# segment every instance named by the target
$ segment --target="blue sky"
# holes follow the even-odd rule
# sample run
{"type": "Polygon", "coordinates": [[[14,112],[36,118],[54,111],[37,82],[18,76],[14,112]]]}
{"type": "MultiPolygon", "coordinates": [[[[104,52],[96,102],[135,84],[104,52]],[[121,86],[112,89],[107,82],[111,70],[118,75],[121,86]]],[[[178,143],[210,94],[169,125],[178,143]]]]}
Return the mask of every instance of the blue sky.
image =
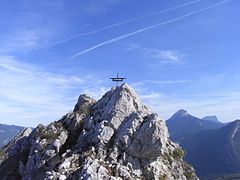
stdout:
{"type": "Polygon", "coordinates": [[[240,118],[240,71],[240,48],[240,2],[236,0],[170,0],[154,0],[150,1],[124,0],[91,0],[87,1],[47,0],[34,1],[30,0],[15,0],[11,1],[3,0],[0,4],[0,117],[0,123],[28,126],[35,126],[40,123],[44,124],[56,120],[66,113],[71,111],[80,94],[86,93],[95,98],[100,98],[102,94],[115,85],[107,79],[118,72],[127,78],[127,82],[136,89],[142,100],[164,119],[168,118],[179,109],[187,109],[191,114],[201,117],[208,115],[217,115],[221,121],[226,122],[240,118]]]}

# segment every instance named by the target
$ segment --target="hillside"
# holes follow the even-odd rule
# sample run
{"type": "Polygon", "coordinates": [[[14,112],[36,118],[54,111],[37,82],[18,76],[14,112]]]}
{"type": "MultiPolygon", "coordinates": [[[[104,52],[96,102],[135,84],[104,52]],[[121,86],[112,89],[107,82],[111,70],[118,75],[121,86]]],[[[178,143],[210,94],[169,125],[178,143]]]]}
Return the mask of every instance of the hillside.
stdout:
{"type": "Polygon", "coordinates": [[[22,130],[25,128],[23,127],[11,125],[0,124],[0,147],[4,146],[5,145],[13,138],[22,130]]]}
{"type": "Polygon", "coordinates": [[[233,122],[222,128],[213,130],[206,130],[199,133],[191,137],[184,141],[181,145],[187,152],[185,158],[187,162],[194,166],[199,176],[204,176],[218,174],[232,174],[240,172],[240,119],[233,122]]]}

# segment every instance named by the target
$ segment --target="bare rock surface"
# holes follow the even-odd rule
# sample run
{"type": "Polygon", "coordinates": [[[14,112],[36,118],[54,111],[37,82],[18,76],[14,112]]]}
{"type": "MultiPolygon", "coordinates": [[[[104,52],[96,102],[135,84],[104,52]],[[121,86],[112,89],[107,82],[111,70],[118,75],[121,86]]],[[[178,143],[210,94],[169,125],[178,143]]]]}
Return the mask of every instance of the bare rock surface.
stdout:
{"type": "Polygon", "coordinates": [[[107,92],[100,100],[96,101],[86,95],[81,95],[72,113],[66,114],[58,121],[52,123],[47,126],[40,125],[32,131],[25,129],[12,141],[1,150],[0,159],[0,169],[1,179],[22,179],[26,180],[35,179],[57,179],[61,180],[70,179],[107,179],[111,180],[124,179],[177,179],[181,180],[190,179],[198,179],[195,174],[193,168],[183,161],[184,152],[178,145],[170,141],[167,128],[164,121],[160,119],[157,114],[151,112],[140,100],[133,89],[126,83],[107,92]]]}

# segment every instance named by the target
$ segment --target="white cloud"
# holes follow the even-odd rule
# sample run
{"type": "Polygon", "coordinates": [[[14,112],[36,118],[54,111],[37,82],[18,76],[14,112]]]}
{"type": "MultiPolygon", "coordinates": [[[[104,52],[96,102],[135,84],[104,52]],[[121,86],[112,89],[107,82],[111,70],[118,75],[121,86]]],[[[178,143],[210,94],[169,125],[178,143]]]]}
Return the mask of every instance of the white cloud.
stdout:
{"type": "Polygon", "coordinates": [[[154,92],[152,92],[148,94],[143,94],[142,93],[141,98],[145,100],[149,100],[162,97],[162,95],[158,93],[154,92]]]}
{"type": "MultiPolygon", "coordinates": [[[[199,80],[195,79],[194,81],[180,80],[179,82],[185,83],[191,83],[188,87],[192,88],[187,90],[187,93],[181,93],[178,91],[180,94],[173,90],[167,91],[172,86],[168,86],[168,80],[167,83],[160,81],[152,81],[152,83],[163,83],[164,89],[158,88],[158,91],[155,90],[155,85],[159,84],[152,84],[148,81],[137,82],[132,85],[138,93],[142,99],[144,103],[148,105],[152,111],[158,113],[162,119],[166,120],[171,117],[174,113],[180,109],[186,109],[191,114],[200,118],[209,115],[216,115],[220,121],[227,122],[235,120],[240,118],[240,112],[238,109],[240,105],[240,91],[236,90],[236,88],[232,89],[226,88],[222,88],[216,89],[220,84],[217,84],[217,82],[221,83],[221,86],[224,81],[224,76],[225,78],[229,77],[225,74],[219,74],[215,75],[201,76],[199,80]],[[215,86],[211,88],[210,84],[213,84],[214,82],[215,86]],[[192,93],[191,89],[193,89],[192,93]]],[[[177,82],[169,81],[170,85],[177,82]]],[[[240,76],[234,75],[238,77],[240,76]]]]}
{"type": "MultiPolygon", "coordinates": [[[[31,64],[23,63],[12,56],[5,57],[0,57],[0,123],[30,126],[35,126],[39,123],[48,123],[70,111],[71,111],[78,98],[79,94],[86,93],[91,96],[98,99],[109,89],[109,85],[98,79],[93,76],[87,75],[83,77],[79,76],[59,74],[40,71],[36,71],[37,67],[31,64]]],[[[167,81],[146,81],[133,83],[132,85],[146,104],[150,106],[153,112],[157,112],[163,119],[167,119],[175,112],[179,109],[184,108],[194,115],[201,117],[208,115],[217,115],[221,120],[226,121],[237,119],[240,115],[238,108],[240,105],[240,92],[225,91],[205,94],[194,94],[190,93],[189,95],[179,96],[153,91],[150,87],[148,83],[161,84],[189,83],[192,81],[186,80],[171,80],[167,81]]],[[[207,83],[209,82],[202,81],[202,83],[207,83]]]]}
{"type": "Polygon", "coordinates": [[[178,51],[174,50],[165,50],[153,48],[149,48],[138,46],[140,45],[133,44],[129,46],[128,50],[136,52],[138,54],[142,55],[147,58],[156,59],[160,61],[160,62],[167,63],[180,63],[184,60],[182,59],[186,56],[184,54],[178,51]]]}
{"type": "Polygon", "coordinates": [[[40,35],[37,31],[30,29],[26,30],[18,30],[15,32],[8,32],[10,33],[5,35],[6,39],[2,40],[0,43],[0,52],[4,53],[15,52],[21,52],[25,53],[37,47],[40,40],[41,40],[40,35]]]}
{"type": "Polygon", "coordinates": [[[97,81],[94,77],[90,76],[79,77],[74,75],[68,75],[39,71],[35,71],[38,67],[26,63],[22,63],[13,57],[0,57],[0,75],[1,79],[0,84],[0,123],[30,126],[35,126],[40,123],[47,123],[54,120],[59,117],[72,110],[74,105],[77,100],[79,94],[90,91],[91,89],[91,94],[96,94],[101,97],[101,92],[105,91],[105,86],[103,86],[101,81],[97,81]],[[91,86],[88,82],[92,82],[91,86]]]}
{"type": "Polygon", "coordinates": [[[27,73],[30,71],[27,69],[31,69],[34,70],[32,66],[30,68],[29,64],[27,67],[23,64],[16,61],[15,60],[13,56],[3,56],[5,57],[1,57],[0,60],[0,67],[4,68],[11,71],[22,73],[27,73]]]}
{"type": "Polygon", "coordinates": [[[145,83],[160,84],[182,84],[194,82],[191,80],[148,80],[144,82],[147,82],[145,83]]]}
{"type": "Polygon", "coordinates": [[[235,120],[240,118],[240,113],[238,109],[240,105],[240,92],[231,92],[212,94],[211,93],[207,94],[195,94],[185,95],[184,97],[176,96],[170,94],[166,94],[152,91],[147,92],[145,88],[142,92],[139,87],[138,92],[144,103],[145,103],[150,107],[152,111],[158,113],[162,119],[166,120],[171,117],[174,113],[180,109],[185,109],[193,115],[201,118],[208,115],[217,115],[220,121],[227,122],[235,120]]]}
{"type": "Polygon", "coordinates": [[[174,85],[179,84],[185,84],[192,83],[195,81],[189,80],[144,80],[140,82],[136,82],[131,84],[134,88],[134,89],[142,94],[141,97],[145,99],[157,98],[162,97],[162,95],[158,93],[152,91],[149,87],[151,87],[151,89],[154,89],[155,86],[161,85],[165,87],[166,86],[174,85]]]}

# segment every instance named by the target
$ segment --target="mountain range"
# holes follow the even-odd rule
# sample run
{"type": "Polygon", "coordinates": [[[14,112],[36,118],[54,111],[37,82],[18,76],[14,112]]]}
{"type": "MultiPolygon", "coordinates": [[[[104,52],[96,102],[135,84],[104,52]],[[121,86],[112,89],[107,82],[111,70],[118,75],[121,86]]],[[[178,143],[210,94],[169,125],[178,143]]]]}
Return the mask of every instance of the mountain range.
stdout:
{"type": "Polygon", "coordinates": [[[22,130],[25,128],[23,127],[12,125],[10,125],[0,124],[0,147],[1,147],[5,145],[13,138],[22,130]]]}
{"type": "Polygon", "coordinates": [[[203,130],[210,129],[216,129],[224,126],[225,125],[217,120],[217,123],[216,121],[215,116],[213,121],[212,118],[213,117],[209,117],[201,119],[191,115],[187,111],[182,109],[175,113],[171,118],[166,121],[167,127],[168,127],[171,139],[179,143],[181,143],[184,139],[190,135],[197,133],[203,130]],[[215,123],[214,121],[215,119],[215,123]]]}
{"type": "Polygon", "coordinates": [[[240,120],[237,120],[224,127],[218,129],[210,130],[205,130],[190,137],[182,143],[181,142],[181,146],[186,149],[186,153],[185,160],[191,164],[195,167],[200,177],[201,176],[211,175],[218,174],[232,174],[240,172],[240,120]]]}
{"type": "Polygon", "coordinates": [[[200,119],[191,115],[184,110],[181,110],[176,113],[168,120],[166,121],[170,134],[170,139],[180,144],[180,146],[184,149],[186,153],[185,160],[195,168],[197,173],[201,177],[216,177],[233,174],[236,174],[240,172],[240,121],[238,120],[234,121],[230,123],[224,124],[217,120],[216,116],[210,116],[206,118],[200,119]]]}

